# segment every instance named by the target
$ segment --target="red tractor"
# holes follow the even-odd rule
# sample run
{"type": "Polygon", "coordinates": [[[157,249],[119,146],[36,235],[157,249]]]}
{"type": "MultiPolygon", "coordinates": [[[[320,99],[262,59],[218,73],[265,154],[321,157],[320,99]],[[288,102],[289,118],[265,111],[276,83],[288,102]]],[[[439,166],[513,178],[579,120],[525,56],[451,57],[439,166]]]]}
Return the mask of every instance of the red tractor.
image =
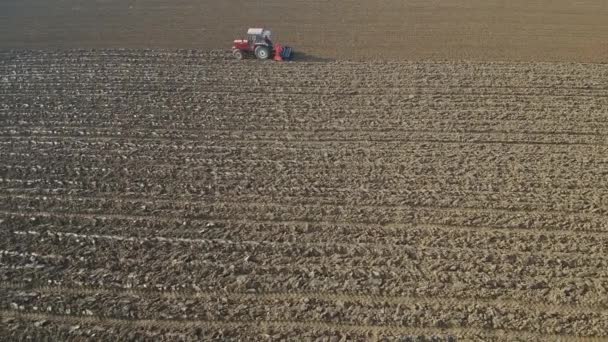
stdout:
{"type": "Polygon", "coordinates": [[[250,28],[247,32],[247,38],[245,39],[234,40],[232,51],[233,55],[239,60],[248,57],[254,57],[261,60],[265,60],[271,58],[278,61],[289,60],[293,57],[293,48],[274,43],[270,39],[271,35],[271,31],[263,28],[250,28]]]}

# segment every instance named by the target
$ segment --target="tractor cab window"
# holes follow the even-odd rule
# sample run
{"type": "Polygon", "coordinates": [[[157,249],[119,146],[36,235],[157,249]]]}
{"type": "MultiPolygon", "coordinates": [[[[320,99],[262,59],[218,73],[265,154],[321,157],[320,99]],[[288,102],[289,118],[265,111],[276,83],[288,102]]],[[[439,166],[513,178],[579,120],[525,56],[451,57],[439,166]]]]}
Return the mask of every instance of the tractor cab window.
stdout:
{"type": "Polygon", "coordinates": [[[266,41],[263,36],[259,35],[253,35],[252,42],[256,44],[262,44],[266,42],[266,41]]]}
{"type": "Polygon", "coordinates": [[[254,35],[248,35],[248,42],[251,43],[255,43],[256,41],[256,36],[254,35]]]}

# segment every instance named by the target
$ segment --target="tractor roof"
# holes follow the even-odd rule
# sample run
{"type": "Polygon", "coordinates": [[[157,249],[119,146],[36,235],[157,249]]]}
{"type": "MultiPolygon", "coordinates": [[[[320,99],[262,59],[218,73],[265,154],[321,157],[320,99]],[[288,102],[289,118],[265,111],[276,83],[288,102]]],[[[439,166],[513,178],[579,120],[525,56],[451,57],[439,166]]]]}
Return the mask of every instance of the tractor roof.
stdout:
{"type": "Polygon", "coordinates": [[[263,28],[249,28],[247,32],[247,34],[254,35],[261,35],[264,30],[263,28]]]}
{"type": "Polygon", "coordinates": [[[270,36],[271,34],[270,30],[263,28],[249,28],[247,32],[248,35],[257,35],[270,36]]]}

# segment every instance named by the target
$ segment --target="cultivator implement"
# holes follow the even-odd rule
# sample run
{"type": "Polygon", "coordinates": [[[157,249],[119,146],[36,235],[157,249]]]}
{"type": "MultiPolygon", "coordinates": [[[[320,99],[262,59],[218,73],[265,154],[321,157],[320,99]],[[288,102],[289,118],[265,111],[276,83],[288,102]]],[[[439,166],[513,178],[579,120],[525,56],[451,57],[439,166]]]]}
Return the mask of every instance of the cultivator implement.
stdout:
{"type": "Polygon", "coordinates": [[[275,44],[274,49],[274,60],[278,61],[291,60],[293,56],[293,50],[291,47],[285,46],[285,47],[279,44],[275,44]]]}

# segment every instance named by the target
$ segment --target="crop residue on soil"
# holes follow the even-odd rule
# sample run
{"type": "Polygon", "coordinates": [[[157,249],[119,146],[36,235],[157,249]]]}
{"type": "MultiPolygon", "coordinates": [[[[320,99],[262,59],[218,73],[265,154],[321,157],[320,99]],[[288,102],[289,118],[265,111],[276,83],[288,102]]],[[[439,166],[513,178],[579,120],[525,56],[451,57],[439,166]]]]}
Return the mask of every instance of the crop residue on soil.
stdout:
{"type": "Polygon", "coordinates": [[[348,340],[396,340],[409,336],[513,341],[562,340],[608,335],[608,258],[604,250],[608,242],[608,66],[587,64],[431,63],[289,63],[235,62],[223,53],[106,50],[102,51],[0,52],[0,258],[0,339],[85,338],[110,341],[150,338],[169,341],[236,338],[250,340],[344,337],[348,340]]]}

